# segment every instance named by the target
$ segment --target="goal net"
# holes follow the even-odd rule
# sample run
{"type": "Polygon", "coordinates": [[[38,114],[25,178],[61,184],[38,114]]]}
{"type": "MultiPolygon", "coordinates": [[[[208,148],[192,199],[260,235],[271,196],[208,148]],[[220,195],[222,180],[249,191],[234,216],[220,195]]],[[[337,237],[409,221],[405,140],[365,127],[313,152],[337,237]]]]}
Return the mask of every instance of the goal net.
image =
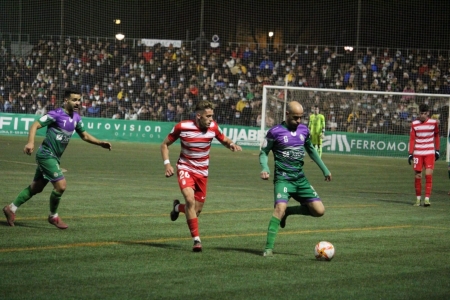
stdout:
{"type": "Polygon", "coordinates": [[[449,101],[450,95],[421,93],[366,91],[342,89],[309,88],[286,86],[265,85],[263,90],[260,131],[265,132],[273,126],[282,122],[285,117],[286,106],[291,101],[297,101],[303,105],[304,113],[303,124],[308,125],[309,117],[314,111],[315,106],[319,106],[319,112],[325,116],[326,130],[323,142],[323,153],[347,154],[377,156],[404,157],[408,150],[409,134],[411,122],[419,116],[419,104],[428,104],[430,111],[429,117],[438,120],[441,139],[441,154],[446,150],[447,138],[449,130],[449,101]]]}

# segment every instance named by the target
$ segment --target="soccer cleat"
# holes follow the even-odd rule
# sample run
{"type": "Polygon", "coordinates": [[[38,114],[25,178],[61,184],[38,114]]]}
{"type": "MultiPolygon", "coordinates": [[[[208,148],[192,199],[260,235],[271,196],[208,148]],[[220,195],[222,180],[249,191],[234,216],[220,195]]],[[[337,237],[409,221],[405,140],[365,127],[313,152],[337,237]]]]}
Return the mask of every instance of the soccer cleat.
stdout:
{"type": "Polygon", "coordinates": [[[180,204],[180,201],[176,199],[173,202],[173,209],[170,214],[170,217],[172,221],[178,220],[177,219],[179,215],[179,212],[176,212],[175,209],[176,205],[180,204]]]}
{"type": "Polygon", "coordinates": [[[417,199],[415,203],[414,202],[413,206],[417,206],[417,207],[421,205],[421,203],[420,199],[417,199]]]}
{"type": "Polygon", "coordinates": [[[60,217],[59,216],[55,217],[49,216],[48,218],[48,222],[53,225],[60,229],[67,229],[68,227],[68,225],[64,223],[60,217]]]}
{"type": "Polygon", "coordinates": [[[266,257],[273,257],[273,250],[271,249],[265,249],[263,253],[263,256],[266,257]]]}
{"type": "Polygon", "coordinates": [[[281,220],[280,222],[280,226],[281,228],[285,228],[286,224],[287,214],[285,214],[281,220]]]}
{"type": "Polygon", "coordinates": [[[3,209],[4,215],[6,216],[7,222],[9,226],[14,227],[15,225],[14,226],[15,217],[15,213],[11,210],[9,206],[5,206],[3,209]]]}
{"type": "Polygon", "coordinates": [[[429,207],[431,205],[429,199],[425,199],[424,202],[424,207],[429,207]]]}
{"type": "Polygon", "coordinates": [[[202,246],[200,241],[196,240],[194,242],[193,249],[192,247],[193,252],[201,252],[202,250],[202,246]]]}

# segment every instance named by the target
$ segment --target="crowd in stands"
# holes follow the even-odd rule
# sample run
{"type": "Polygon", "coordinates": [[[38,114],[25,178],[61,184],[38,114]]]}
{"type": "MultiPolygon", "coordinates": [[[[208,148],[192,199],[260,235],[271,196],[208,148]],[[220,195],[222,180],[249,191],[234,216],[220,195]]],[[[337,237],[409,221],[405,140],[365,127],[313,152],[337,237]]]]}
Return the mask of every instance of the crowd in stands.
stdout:
{"type": "MultiPolygon", "coordinates": [[[[398,50],[387,49],[378,55],[369,50],[356,54],[349,50],[339,54],[329,47],[310,47],[303,49],[292,47],[271,50],[245,47],[221,46],[217,48],[206,48],[200,53],[186,46],[179,47],[147,46],[138,41],[133,48],[126,42],[114,43],[67,39],[63,45],[50,40],[40,40],[33,48],[29,55],[18,57],[10,54],[4,43],[1,44],[0,87],[0,112],[42,115],[60,105],[64,88],[69,87],[78,89],[82,94],[82,114],[86,117],[176,122],[193,117],[195,104],[201,99],[207,99],[215,103],[215,119],[221,124],[261,126],[262,86],[267,85],[284,85],[315,88],[319,90],[306,92],[289,91],[289,99],[297,98],[305,107],[305,124],[314,106],[318,105],[326,118],[328,130],[401,134],[408,134],[410,123],[418,116],[418,104],[429,103],[433,118],[439,118],[443,135],[446,135],[448,112],[448,98],[366,94],[351,94],[331,92],[321,92],[320,89],[382,91],[407,93],[450,94],[450,66],[448,57],[430,52],[411,51],[405,54],[398,50]]],[[[282,119],[284,90],[273,90],[269,98],[266,120],[268,127],[282,119]]]]}

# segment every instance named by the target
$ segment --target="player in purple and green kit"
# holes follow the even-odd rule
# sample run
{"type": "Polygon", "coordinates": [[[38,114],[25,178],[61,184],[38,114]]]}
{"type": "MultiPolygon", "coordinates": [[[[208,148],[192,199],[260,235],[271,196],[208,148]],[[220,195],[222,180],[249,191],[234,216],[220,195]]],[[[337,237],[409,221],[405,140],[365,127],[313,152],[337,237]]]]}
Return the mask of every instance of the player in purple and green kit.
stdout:
{"type": "Polygon", "coordinates": [[[79,91],[67,89],[64,94],[64,108],[60,108],[50,111],[32,124],[29,131],[28,141],[23,150],[26,154],[31,155],[34,150],[35,137],[37,130],[43,127],[47,127],[46,136],[36,154],[36,160],[37,166],[34,178],[31,184],[21,192],[11,204],[4,207],[3,211],[6,217],[8,225],[14,226],[16,209],[23,204],[36,194],[41,193],[49,181],[52,183],[53,187],[50,197],[50,213],[48,218],[48,222],[60,229],[65,229],[68,227],[58,215],[57,210],[62,196],[66,188],[66,180],[60,168],[60,159],[68,144],[72,136],[76,131],[83,141],[111,150],[111,144],[97,139],[85,131],[80,115],[77,113],[80,106],[81,96],[79,91]]]}
{"type": "Polygon", "coordinates": [[[273,256],[274,243],[279,227],[284,228],[286,223],[286,218],[290,215],[304,215],[316,217],[321,217],[325,211],[323,204],[317,193],[306,178],[303,169],[305,153],[307,153],[322,171],[325,177],[325,181],[331,181],[331,174],[321,159],[312,143],[309,130],[305,125],[301,124],[301,119],[303,116],[303,106],[294,100],[288,104],[287,108],[285,121],[280,124],[273,127],[267,132],[265,140],[262,146],[259,158],[262,169],[260,176],[263,180],[268,180],[270,175],[270,170],[268,166],[268,154],[272,150],[274,157],[275,166],[274,175],[274,211],[269,224],[267,235],[267,240],[263,256],[269,257],[273,256]],[[287,207],[287,203],[291,197],[301,204],[299,205],[287,207]]]}

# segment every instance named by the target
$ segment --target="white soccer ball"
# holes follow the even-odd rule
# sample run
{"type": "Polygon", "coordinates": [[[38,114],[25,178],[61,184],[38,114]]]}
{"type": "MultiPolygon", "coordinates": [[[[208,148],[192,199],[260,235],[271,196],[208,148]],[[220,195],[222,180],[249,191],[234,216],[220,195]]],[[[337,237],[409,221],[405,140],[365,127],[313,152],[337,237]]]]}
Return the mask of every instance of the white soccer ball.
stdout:
{"type": "Polygon", "coordinates": [[[325,241],[320,241],[322,242],[317,243],[314,249],[314,253],[317,260],[322,260],[329,261],[333,258],[335,253],[335,249],[333,245],[329,242],[325,241]]]}

